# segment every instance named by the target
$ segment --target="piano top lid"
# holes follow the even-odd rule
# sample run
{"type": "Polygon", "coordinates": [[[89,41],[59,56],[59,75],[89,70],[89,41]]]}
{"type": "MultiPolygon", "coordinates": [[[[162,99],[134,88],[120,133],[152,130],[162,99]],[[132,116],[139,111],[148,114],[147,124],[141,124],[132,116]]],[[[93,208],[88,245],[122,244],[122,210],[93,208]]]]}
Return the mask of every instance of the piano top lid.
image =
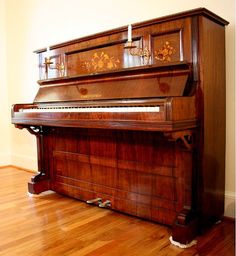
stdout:
{"type": "MultiPolygon", "coordinates": [[[[227,25],[230,23],[229,22],[212,12],[205,8],[200,7],[202,8],[198,8],[169,15],[145,21],[132,24],[132,29],[140,28],[151,25],[168,21],[189,17],[200,15],[202,15],[206,17],[223,26],[227,25]]],[[[109,30],[102,32],[96,33],[92,35],[86,36],[76,39],[57,44],[53,45],[49,47],[49,50],[51,50],[70,45],[97,38],[97,37],[106,36],[119,32],[123,32],[127,31],[127,26],[123,26],[121,27],[109,30]]],[[[43,48],[39,49],[33,52],[38,53],[45,52],[48,48],[43,48]]]]}

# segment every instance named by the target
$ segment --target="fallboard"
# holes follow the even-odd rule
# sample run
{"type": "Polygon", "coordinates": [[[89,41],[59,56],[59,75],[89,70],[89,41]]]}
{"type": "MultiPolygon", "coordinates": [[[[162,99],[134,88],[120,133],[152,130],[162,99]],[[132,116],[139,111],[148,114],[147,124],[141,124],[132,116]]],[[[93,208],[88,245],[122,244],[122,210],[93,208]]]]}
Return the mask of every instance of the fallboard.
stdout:
{"type": "Polygon", "coordinates": [[[154,98],[172,96],[182,96],[188,94],[191,76],[191,66],[187,63],[177,63],[167,66],[154,66],[134,68],[127,69],[114,72],[86,75],[56,79],[51,79],[40,81],[40,88],[34,100],[35,103],[43,102],[72,101],[81,100],[79,101],[95,100],[118,99],[129,99],[154,98]]]}

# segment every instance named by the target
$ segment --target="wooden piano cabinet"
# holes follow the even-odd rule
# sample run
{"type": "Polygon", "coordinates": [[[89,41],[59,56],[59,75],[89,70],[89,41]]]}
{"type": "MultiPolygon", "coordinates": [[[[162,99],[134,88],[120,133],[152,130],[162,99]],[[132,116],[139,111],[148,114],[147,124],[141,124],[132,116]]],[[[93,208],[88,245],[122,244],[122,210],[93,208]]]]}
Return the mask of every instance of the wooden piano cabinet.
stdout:
{"type": "MultiPolygon", "coordinates": [[[[29,183],[31,192],[40,192],[38,186],[44,190],[51,189],[55,191],[85,201],[100,197],[102,201],[110,200],[110,204],[109,208],[147,219],[170,225],[174,222],[177,214],[185,207],[191,210],[192,198],[192,170],[193,152],[191,144],[188,148],[182,143],[180,143],[168,135],[164,136],[159,132],[129,131],[95,129],[59,128],[48,128],[44,140],[44,145],[45,157],[42,163],[46,171],[44,181],[35,178],[33,183],[29,183]],[[45,181],[47,182],[47,186],[43,187],[45,181]]],[[[186,135],[190,132],[186,130],[186,135]]]]}
{"type": "Polygon", "coordinates": [[[50,189],[59,193],[87,202],[94,199],[99,198],[94,204],[101,207],[105,207],[139,217],[168,225],[173,225],[173,238],[184,243],[189,242],[196,236],[198,230],[192,230],[192,222],[197,220],[197,216],[192,211],[196,206],[193,200],[193,191],[195,191],[193,179],[193,174],[195,151],[194,130],[187,130],[179,132],[170,133],[118,130],[47,127],[32,127],[27,129],[37,136],[40,173],[34,177],[28,185],[30,193],[36,194],[50,189]],[[185,220],[180,218],[183,211],[187,216],[185,220]],[[104,202],[109,204],[101,206],[104,202]]]}
{"type": "Polygon", "coordinates": [[[205,8],[200,8],[181,13],[133,24],[133,45],[127,44],[127,26],[51,46],[49,52],[44,49],[37,50],[40,76],[39,89],[32,104],[15,104],[12,108],[12,123],[18,128],[27,130],[36,136],[38,153],[38,174],[32,178],[28,185],[30,193],[36,194],[50,189],[59,193],[105,208],[111,209],[163,224],[172,226],[172,236],[175,241],[185,244],[189,243],[198,234],[220,219],[224,212],[225,139],[225,26],[229,23],[205,8]],[[137,47],[128,50],[127,45],[137,47]]]}

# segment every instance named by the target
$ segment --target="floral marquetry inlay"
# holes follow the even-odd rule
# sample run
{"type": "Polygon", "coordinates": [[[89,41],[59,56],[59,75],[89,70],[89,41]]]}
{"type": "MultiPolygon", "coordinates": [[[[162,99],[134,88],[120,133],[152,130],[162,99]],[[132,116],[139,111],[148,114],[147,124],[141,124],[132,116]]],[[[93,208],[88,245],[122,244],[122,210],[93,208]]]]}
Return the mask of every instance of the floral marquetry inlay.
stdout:
{"type": "Polygon", "coordinates": [[[98,53],[99,52],[95,52],[93,55],[92,59],[90,61],[86,61],[83,63],[85,68],[90,72],[97,72],[101,71],[110,70],[118,68],[119,64],[120,64],[120,60],[110,56],[106,53],[102,52],[98,53]]]}
{"type": "Polygon", "coordinates": [[[172,60],[171,57],[174,53],[175,55],[176,50],[173,46],[172,47],[168,41],[166,41],[162,47],[162,48],[154,52],[155,54],[155,59],[160,60],[158,61],[162,61],[166,62],[164,61],[170,62],[172,60]]]}

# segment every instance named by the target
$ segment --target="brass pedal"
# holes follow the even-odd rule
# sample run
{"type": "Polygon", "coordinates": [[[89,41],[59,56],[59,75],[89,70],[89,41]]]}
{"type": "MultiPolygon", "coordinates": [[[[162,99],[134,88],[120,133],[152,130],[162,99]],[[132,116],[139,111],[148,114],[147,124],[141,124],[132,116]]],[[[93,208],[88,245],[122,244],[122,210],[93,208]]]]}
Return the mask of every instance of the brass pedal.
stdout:
{"type": "Polygon", "coordinates": [[[98,204],[102,203],[102,199],[100,198],[94,198],[96,199],[87,200],[86,202],[87,204],[91,204],[100,203],[98,204]]]}

